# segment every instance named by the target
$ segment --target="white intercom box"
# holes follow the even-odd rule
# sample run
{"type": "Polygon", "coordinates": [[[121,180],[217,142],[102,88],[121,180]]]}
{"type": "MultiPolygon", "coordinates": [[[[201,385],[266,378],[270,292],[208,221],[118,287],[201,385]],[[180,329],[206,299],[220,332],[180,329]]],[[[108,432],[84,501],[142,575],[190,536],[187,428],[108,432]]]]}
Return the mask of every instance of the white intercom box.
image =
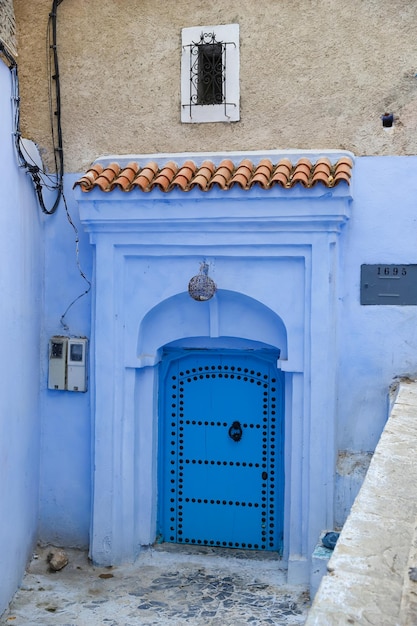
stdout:
{"type": "Polygon", "coordinates": [[[87,391],[87,352],[88,340],[85,338],[71,338],[63,336],[55,336],[50,339],[49,346],[49,363],[48,386],[49,389],[74,391],[83,392],[87,391]]]}
{"type": "Polygon", "coordinates": [[[87,340],[86,338],[72,338],[68,340],[67,363],[67,390],[72,391],[77,391],[82,392],[86,391],[86,362],[87,340]]]}
{"type": "Polygon", "coordinates": [[[48,389],[65,390],[66,388],[67,351],[68,342],[68,338],[63,336],[55,336],[50,339],[49,346],[49,362],[48,389]]]}

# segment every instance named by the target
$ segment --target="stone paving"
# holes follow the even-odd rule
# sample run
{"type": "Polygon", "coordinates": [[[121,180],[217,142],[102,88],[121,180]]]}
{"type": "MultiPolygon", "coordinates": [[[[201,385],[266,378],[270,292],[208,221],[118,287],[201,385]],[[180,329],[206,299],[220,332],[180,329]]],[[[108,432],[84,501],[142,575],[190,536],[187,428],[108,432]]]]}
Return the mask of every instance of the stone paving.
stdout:
{"type": "Polygon", "coordinates": [[[194,551],[191,547],[165,546],[144,550],[135,564],[108,568],[93,567],[84,552],[68,550],[69,563],[63,570],[53,573],[48,571],[47,556],[50,551],[46,548],[37,550],[23,581],[9,608],[0,619],[0,626],[118,626],[159,625],[226,626],[297,625],[304,624],[309,606],[308,592],[302,587],[288,587],[285,583],[285,574],[278,561],[269,555],[207,548],[194,551]]]}

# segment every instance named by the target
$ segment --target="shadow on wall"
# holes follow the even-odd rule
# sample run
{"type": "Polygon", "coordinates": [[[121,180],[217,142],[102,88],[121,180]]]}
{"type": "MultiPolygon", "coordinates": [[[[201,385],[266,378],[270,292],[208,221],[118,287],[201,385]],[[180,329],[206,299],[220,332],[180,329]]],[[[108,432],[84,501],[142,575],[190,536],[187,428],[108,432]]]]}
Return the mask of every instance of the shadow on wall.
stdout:
{"type": "MultiPolygon", "coordinates": [[[[210,346],[235,347],[234,340],[239,339],[239,348],[245,348],[241,340],[256,341],[259,346],[265,344],[280,348],[280,358],[287,358],[287,333],[283,322],[279,316],[270,309],[256,300],[240,293],[220,289],[214,298],[206,302],[197,302],[191,299],[188,293],[181,293],[165,300],[156,306],[145,315],[140,325],[138,339],[138,355],[142,360],[151,358],[154,363],[159,361],[161,356],[158,351],[162,346],[187,337],[188,347],[193,347],[190,342],[192,338],[210,338],[210,346]]],[[[198,347],[203,348],[202,339],[197,339],[198,347]]],[[[252,343],[248,348],[254,347],[252,343]]]]}

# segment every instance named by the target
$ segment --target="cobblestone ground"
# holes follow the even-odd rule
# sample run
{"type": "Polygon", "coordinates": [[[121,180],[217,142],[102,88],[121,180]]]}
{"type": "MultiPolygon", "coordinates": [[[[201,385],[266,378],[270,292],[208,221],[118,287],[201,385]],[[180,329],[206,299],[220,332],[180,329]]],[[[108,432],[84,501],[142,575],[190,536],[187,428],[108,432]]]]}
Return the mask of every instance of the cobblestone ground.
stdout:
{"type": "Polygon", "coordinates": [[[144,550],[134,565],[99,569],[90,564],[85,553],[72,550],[68,551],[69,563],[61,572],[49,573],[46,558],[49,549],[38,550],[26,574],[21,587],[10,606],[0,619],[0,626],[112,626],[163,625],[222,626],[297,625],[304,624],[309,604],[308,594],[304,588],[286,586],[284,572],[279,569],[279,561],[270,558],[262,559],[233,551],[233,555],[224,550],[220,553],[209,549],[205,553],[169,548],[144,550]]]}

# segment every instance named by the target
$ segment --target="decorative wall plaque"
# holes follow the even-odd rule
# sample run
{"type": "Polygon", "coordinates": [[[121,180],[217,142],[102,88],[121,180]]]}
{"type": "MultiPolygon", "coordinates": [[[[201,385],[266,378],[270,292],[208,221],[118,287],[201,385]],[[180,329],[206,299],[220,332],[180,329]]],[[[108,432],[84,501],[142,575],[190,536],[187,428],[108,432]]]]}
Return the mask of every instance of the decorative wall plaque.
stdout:
{"type": "Polygon", "coordinates": [[[361,270],[360,301],[362,305],[417,305],[417,264],[378,264],[370,265],[362,264],[361,270]]]}

